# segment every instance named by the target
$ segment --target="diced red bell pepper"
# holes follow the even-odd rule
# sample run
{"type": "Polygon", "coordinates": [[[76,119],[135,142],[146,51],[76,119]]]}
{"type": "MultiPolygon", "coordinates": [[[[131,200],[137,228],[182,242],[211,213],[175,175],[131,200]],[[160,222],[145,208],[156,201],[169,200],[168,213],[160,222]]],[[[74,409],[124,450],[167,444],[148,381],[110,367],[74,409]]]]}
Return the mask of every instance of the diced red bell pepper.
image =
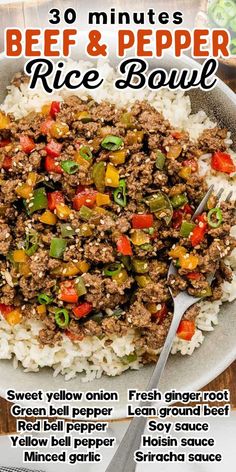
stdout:
{"type": "Polygon", "coordinates": [[[73,331],[65,330],[64,332],[67,337],[72,341],[81,341],[84,337],[84,335],[82,334],[78,334],[71,332],[73,331]]]}
{"type": "Polygon", "coordinates": [[[152,214],[134,214],[132,217],[132,228],[135,229],[143,229],[152,227],[154,219],[152,214]]]}
{"type": "Polygon", "coordinates": [[[195,325],[194,321],[186,320],[182,320],[179,325],[177,332],[177,336],[181,339],[188,341],[190,341],[192,338],[195,332],[195,325]]]}
{"type": "Polygon", "coordinates": [[[50,134],[50,130],[52,125],[54,122],[54,120],[50,117],[46,118],[41,124],[40,128],[40,132],[45,135],[46,135],[50,134]]]}
{"type": "Polygon", "coordinates": [[[52,118],[55,118],[57,114],[60,110],[60,102],[58,101],[52,101],[50,110],[50,114],[52,118]]]}
{"type": "Polygon", "coordinates": [[[186,160],[183,162],[183,166],[186,167],[191,167],[192,172],[197,172],[198,170],[198,163],[197,161],[193,159],[188,159],[190,160],[186,160]]]}
{"type": "Polygon", "coordinates": [[[20,144],[22,148],[22,149],[25,153],[30,154],[35,148],[35,141],[34,143],[33,139],[26,135],[22,135],[21,137],[20,135],[20,144]]]}
{"type": "Polygon", "coordinates": [[[201,274],[198,272],[191,272],[187,274],[186,273],[186,277],[191,280],[195,280],[197,281],[202,279],[202,274],[201,274]]]}
{"type": "Polygon", "coordinates": [[[47,171],[48,172],[53,172],[58,174],[62,174],[63,172],[63,171],[60,165],[56,159],[48,155],[45,159],[45,168],[47,171]]]}
{"type": "Polygon", "coordinates": [[[184,136],[184,133],[180,131],[176,130],[175,130],[171,132],[171,136],[176,139],[179,139],[184,136]]]}
{"type": "Polygon", "coordinates": [[[181,210],[176,210],[173,212],[172,225],[174,229],[179,229],[181,226],[183,219],[183,211],[181,210]]]}
{"type": "Polygon", "coordinates": [[[236,171],[236,167],[230,154],[218,151],[219,152],[214,153],[211,159],[211,166],[214,170],[229,174],[234,172],[236,171]]]}
{"type": "Polygon", "coordinates": [[[78,193],[77,193],[73,200],[73,208],[76,210],[81,210],[79,209],[83,206],[87,206],[89,208],[93,208],[96,203],[96,196],[98,192],[95,190],[94,190],[85,189],[78,193]]]}
{"type": "Polygon", "coordinates": [[[10,305],[2,304],[0,302],[0,310],[1,314],[5,317],[6,316],[14,310],[14,307],[10,305]]]}
{"type": "Polygon", "coordinates": [[[194,228],[190,237],[190,240],[193,247],[196,246],[202,242],[204,238],[205,234],[207,230],[208,225],[204,214],[197,216],[196,220],[198,223],[198,225],[194,228]]]}
{"type": "Polygon", "coordinates": [[[130,241],[127,236],[123,235],[120,235],[117,241],[117,248],[118,252],[125,256],[132,256],[133,254],[133,253],[130,241]]]}
{"type": "Polygon", "coordinates": [[[85,302],[81,304],[74,308],[73,307],[73,311],[74,315],[78,318],[81,318],[85,316],[91,312],[93,308],[92,304],[88,302],[85,302]]]}
{"type": "Polygon", "coordinates": [[[193,215],[194,211],[193,210],[189,204],[185,204],[185,206],[183,208],[183,212],[184,214],[188,214],[193,215]]]}
{"type": "Polygon", "coordinates": [[[59,157],[61,152],[62,146],[62,144],[57,142],[58,141],[50,140],[47,145],[46,144],[45,150],[49,156],[53,157],[59,157]]]}
{"type": "Polygon", "coordinates": [[[77,303],[78,301],[78,296],[75,285],[73,281],[65,281],[60,284],[59,299],[65,302],[70,303],[77,303]]]}
{"type": "Polygon", "coordinates": [[[4,147],[10,144],[12,142],[8,139],[1,139],[0,142],[0,148],[4,147]]]}
{"type": "Polygon", "coordinates": [[[13,158],[9,156],[5,156],[2,163],[2,168],[5,170],[10,170],[12,167],[13,158]]]}
{"type": "Polygon", "coordinates": [[[159,309],[156,313],[152,314],[152,319],[160,323],[164,320],[168,313],[168,311],[167,307],[165,303],[163,303],[160,310],[159,309]]]}
{"type": "Polygon", "coordinates": [[[64,203],[64,197],[61,191],[55,191],[47,194],[48,204],[48,209],[52,211],[56,209],[56,205],[60,203],[64,203]]]}

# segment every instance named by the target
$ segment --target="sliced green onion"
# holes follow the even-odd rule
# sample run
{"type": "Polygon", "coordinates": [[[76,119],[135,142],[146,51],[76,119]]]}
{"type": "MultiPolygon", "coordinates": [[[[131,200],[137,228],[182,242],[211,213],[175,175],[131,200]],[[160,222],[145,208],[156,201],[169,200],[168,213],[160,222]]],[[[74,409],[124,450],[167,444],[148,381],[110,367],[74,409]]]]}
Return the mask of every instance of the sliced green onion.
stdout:
{"type": "Polygon", "coordinates": [[[111,315],[106,315],[109,317],[114,317],[118,319],[121,318],[124,313],[124,310],[121,308],[119,307],[113,311],[111,315]]]}
{"type": "Polygon", "coordinates": [[[47,305],[51,303],[52,303],[53,299],[53,297],[51,297],[44,293],[40,294],[39,294],[37,298],[38,298],[38,302],[41,304],[43,304],[47,305]]]}
{"type": "Polygon", "coordinates": [[[76,280],[75,284],[77,293],[79,297],[85,295],[87,293],[87,289],[86,288],[82,277],[78,277],[76,280]]]}
{"type": "Polygon", "coordinates": [[[67,241],[65,239],[59,238],[53,238],[51,241],[49,255],[54,258],[61,259],[65,251],[67,245],[67,241]]]}
{"type": "Polygon", "coordinates": [[[207,219],[209,226],[213,228],[218,228],[222,222],[223,220],[222,210],[220,208],[216,207],[215,207],[208,212],[207,219]],[[214,219],[212,219],[212,217],[214,214],[214,219]]]}
{"type": "Polygon", "coordinates": [[[113,151],[120,149],[123,144],[123,140],[120,137],[112,135],[107,135],[103,140],[101,144],[101,146],[105,149],[113,151]]]}
{"type": "Polygon", "coordinates": [[[113,276],[119,274],[122,268],[121,264],[117,262],[118,263],[114,262],[115,263],[111,264],[104,269],[103,273],[107,276],[113,276]]]}
{"type": "Polygon", "coordinates": [[[79,211],[79,215],[80,219],[85,220],[83,221],[88,221],[91,217],[93,212],[92,211],[91,209],[86,206],[83,205],[80,209],[79,211]]]}
{"type": "Polygon", "coordinates": [[[44,187],[41,187],[33,191],[33,196],[27,204],[27,208],[30,215],[35,212],[39,210],[46,209],[48,206],[48,202],[46,192],[44,187]]]}
{"type": "Polygon", "coordinates": [[[186,195],[182,194],[178,195],[175,195],[175,196],[170,199],[172,200],[170,200],[173,207],[173,208],[177,208],[181,207],[187,203],[188,201],[186,195]]]}
{"type": "Polygon", "coordinates": [[[184,237],[188,237],[195,227],[196,225],[193,223],[187,221],[183,221],[180,228],[180,236],[184,237]]]}
{"type": "Polygon", "coordinates": [[[124,364],[129,364],[136,361],[137,360],[137,356],[136,352],[132,352],[134,353],[131,353],[127,355],[121,357],[122,362],[126,363],[124,364]]]}
{"type": "Polygon", "coordinates": [[[72,238],[75,234],[75,230],[67,223],[68,224],[64,223],[66,224],[62,224],[60,225],[60,229],[62,237],[63,238],[67,238],[65,237],[72,238]]]}
{"type": "Polygon", "coordinates": [[[56,323],[60,328],[64,329],[68,326],[69,322],[69,315],[68,310],[58,308],[55,312],[55,319],[56,323]]]}
{"type": "Polygon", "coordinates": [[[79,153],[82,158],[88,161],[89,161],[93,158],[91,150],[89,146],[84,146],[80,148],[79,153]]]}
{"type": "Polygon", "coordinates": [[[155,164],[157,169],[159,170],[163,170],[166,159],[165,155],[160,151],[158,150],[156,154],[157,155],[156,159],[156,163],[155,164]]]}
{"type": "Polygon", "coordinates": [[[126,181],[123,179],[122,178],[119,182],[119,187],[113,191],[114,202],[123,207],[126,207],[127,202],[126,193],[126,181]]]}
{"type": "Polygon", "coordinates": [[[61,162],[61,166],[64,171],[68,174],[71,175],[76,173],[79,169],[79,164],[72,160],[65,160],[61,162]]]}
{"type": "Polygon", "coordinates": [[[97,190],[102,193],[104,192],[105,188],[105,176],[106,170],[105,163],[104,161],[100,161],[93,166],[92,175],[93,180],[97,190]]]}

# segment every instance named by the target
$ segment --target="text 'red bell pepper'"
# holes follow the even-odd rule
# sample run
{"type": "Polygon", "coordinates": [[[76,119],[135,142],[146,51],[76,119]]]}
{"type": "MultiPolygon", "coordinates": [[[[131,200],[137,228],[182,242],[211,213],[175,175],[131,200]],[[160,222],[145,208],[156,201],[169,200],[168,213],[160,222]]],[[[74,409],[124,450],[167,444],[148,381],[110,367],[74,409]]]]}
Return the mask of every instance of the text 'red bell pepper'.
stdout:
{"type": "Polygon", "coordinates": [[[236,167],[234,163],[230,154],[218,151],[219,152],[214,153],[211,159],[211,166],[214,170],[229,174],[234,172],[236,171],[236,167]]]}
{"type": "Polygon", "coordinates": [[[96,203],[96,196],[98,192],[95,190],[85,189],[81,188],[83,189],[77,193],[73,200],[73,208],[76,210],[81,210],[79,209],[83,206],[85,206],[89,208],[93,208],[96,203]]]}
{"type": "Polygon", "coordinates": [[[60,203],[64,203],[64,197],[62,193],[63,192],[58,191],[54,191],[47,194],[48,204],[48,209],[52,211],[56,209],[56,205],[60,203]]]}
{"type": "Polygon", "coordinates": [[[62,174],[63,172],[63,171],[60,165],[56,159],[48,155],[45,159],[45,170],[48,172],[53,172],[58,174],[62,174]]]}
{"type": "Polygon", "coordinates": [[[153,215],[151,214],[134,214],[132,217],[132,228],[135,229],[142,229],[149,228],[153,226],[153,220],[154,222],[153,215]]]}
{"type": "Polygon", "coordinates": [[[177,336],[181,339],[188,341],[190,341],[192,338],[195,332],[195,325],[194,321],[186,320],[182,320],[179,325],[177,332],[177,336]]]}
{"type": "Polygon", "coordinates": [[[117,241],[117,248],[118,252],[125,256],[132,256],[133,254],[133,253],[132,249],[131,244],[127,236],[123,235],[120,235],[117,241]]]}
{"type": "Polygon", "coordinates": [[[193,247],[196,246],[202,242],[204,238],[208,226],[206,221],[204,215],[200,215],[200,216],[196,218],[196,220],[198,223],[198,225],[194,228],[190,237],[190,240],[193,247]]]}
{"type": "Polygon", "coordinates": [[[75,285],[73,281],[65,281],[60,284],[59,299],[65,302],[70,303],[77,303],[78,301],[78,296],[75,285]]]}
{"type": "Polygon", "coordinates": [[[58,101],[52,101],[50,109],[50,114],[52,118],[55,118],[57,114],[60,110],[60,102],[58,101]]]}
{"type": "Polygon", "coordinates": [[[13,161],[12,157],[8,156],[5,156],[2,163],[2,168],[5,170],[10,170],[12,167],[12,161],[13,161]]]}
{"type": "Polygon", "coordinates": [[[20,137],[20,144],[22,148],[22,149],[25,153],[30,154],[35,148],[35,144],[33,140],[33,139],[28,136],[24,135],[23,135],[21,136],[20,137]]]}
{"type": "Polygon", "coordinates": [[[91,312],[93,308],[92,304],[88,302],[84,302],[73,309],[73,311],[74,315],[78,318],[81,318],[85,316],[91,312]]]}
{"type": "Polygon", "coordinates": [[[48,144],[46,145],[45,150],[49,156],[54,157],[52,158],[59,157],[61,152],[62,146],[62,144],[57,142],[53,140],[50,140],[48,144]]]}

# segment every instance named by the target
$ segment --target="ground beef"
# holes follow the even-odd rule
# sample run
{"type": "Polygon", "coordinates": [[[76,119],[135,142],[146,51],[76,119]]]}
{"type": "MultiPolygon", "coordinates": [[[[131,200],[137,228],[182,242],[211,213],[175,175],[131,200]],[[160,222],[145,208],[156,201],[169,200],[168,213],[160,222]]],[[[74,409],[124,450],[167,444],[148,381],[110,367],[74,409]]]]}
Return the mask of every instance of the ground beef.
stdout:
{"type": "Polygon", "coordinates": [[[111,245],[104,243],[99,243],[95,241],[85,244],[84,248],[84,252],[85,258],[96,263],[100,262],[107,263],[114,262],[115,258],[113,248],[111,245]]]}
{"type": "Polygon", "coordinates": [[[5,255],[9,252],[9,249],[11,244],[12,238],[11,233],[11,229],[8,224],[2,223],[0,221],[0,254],[5,255]]]}
{"type": "Polygon", "coordinates": [[[216,127],[215,127],[211,129],[207,129],[203,131],[198,140],[198,144],[202,151],[206,153],[211,152],[221,151],[225,151],[227,147],[225,140],[227,137],[227,130],[216,127]]]}
{"type": "Polygon", "coordinates": [[[142,328],[150,325],[151,319],[151,313],[145,308],[144,304],[140,301],[135,301],[128,312],[126,316],[127,320],[132,326],[142,328]]]}

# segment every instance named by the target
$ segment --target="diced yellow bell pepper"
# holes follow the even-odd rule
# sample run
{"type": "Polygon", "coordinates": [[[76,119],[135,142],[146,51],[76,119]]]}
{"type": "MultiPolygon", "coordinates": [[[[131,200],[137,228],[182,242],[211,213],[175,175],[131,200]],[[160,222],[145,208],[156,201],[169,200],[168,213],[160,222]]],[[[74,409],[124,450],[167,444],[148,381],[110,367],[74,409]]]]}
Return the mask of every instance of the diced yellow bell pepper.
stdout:
{"type": "Polygon", "coordinates": [[[24,250],[22,249],[18,249],[20,250],[14,250],[12,253],[12,255],[14,262],[19,263],[23,263],[28,261],[28,257],[24,250]]]}
{"type": "Polygon", "coordinates": [[[91,116],[88,111],[81,111],[76,114],[76,119],[79,120],[80,120],[85,123],[91,121],[91,116]]]}
{"type": "Polygon", "coordinates": [[[60,203],[56,205],[56,215],[61,219],[66,219],[70,216],[71,212],[71,210],[67,205],[63,203],[60,203]]]}
{"type": "Polygon", "coordinates": [[[135,279],[137,283],[140,288],[144,288],[151,282],[151,278],[147,275],[141,275],[139,276],[135,276],[135,279]]]}
{"type": "Polygon", "coordinates": [[[119,172],[113,165],[109,163],[107,166],[105,177],[105,185],[108,186],[116,188],[119,187],[119,172]]]}
{"type": "Polygon", "coordinates": [[[47,310],[46,305],[44,304],[40,305],[38,305],[36,309],[37,309],[37,313],[40,315],[42,315],[46,314],[47,310]]]}
{"type": "Polygon", "coordinates": [[[50,103],[48,104],[43,105],[41,109],[41,113],[46,116],[47,115],[49,115],[51,107],[51,104],[50,103]]]}
{"type": "Polygon", "coordinates": [[[31,269],[29,263],[25,262],[21,263],[19,263],[19,273],[25,277],[29,277],[31,274],[31,269]]]}
{"type": "Polygon", "coordinates": [[[182,256],[184,256],[187,252],[186,248],[185,248],[181,246],[177,246],[173,248],[172,248],[169,253],[169,256],[175,259],[177,259],[182,256]]]}
{"type": "Polygon", "coordinates": [[[28,175],[27,180],[27,184],[32,187],[34,187],[35,186],[37,182],[37,178],[38,176],[36,172],[30,172],[28,175]]]}
{"type": "Polygon", "coordinates": [[[182,151],[182,146],[178,144],[170,146],[168,151],[167,152],[167,158],[172,158],[174,159],[178,158],[182,151]]]}
{"type": "Polygon", "coordinates": [[[53,138],[57,138],[56,139],[65,137],[69,132],[69,126],[65,123],[57,121],[53,123],[50,128],[50,134],[53,138]]]}
{"type": "Polygon", "coordinates": [[[22,319],[22,317],[21,313],[17,308],[6,315],[6,320],[8,323],[9,324],[13,326],[20,323],[22,319]]]}
{"type": "MultiPolygon", "coordinates": [[[[97,208],[96,206],[93,210],[94,213],[99,215],[103,215],[107,213],[106,209],[97,206],[97,208]]],[[[99,223],[99,220],[98,221],[99,223]]]]}
{"type": "Polygon", "coordinates": [[[10,118],[2,112],[0,112],[0,129],[5,129],[9,127],[10,123],[10,118]]]}
{"type": "Polygon", "coordinates": [[[114,151],[109,154],[109,158],[111,162],[115,165],[123,164],[125,162],[127,153],[125,149],[118,151],[114,151]]]}
{"type": "Polygon", "coordinates": [[[128,278],[128,274],[126,270],[125,269],[121,269],[119,273],[115,275],[112,276],[112,279],[117,282],[118,285],[121,285],[126,282],[128,278]]]}
{"type": "Polygon", "coordinates": [[[89,225],[87,223],[83,223],[79,228],[78,236],[82,236],[85,237],[92,236],[93,232],[89,225]]]}
{"type": "Polygon", "coordinates": [[[152,314],[154,314],[158,311],[157,309],[157,305],[154,303],[148,303],[146,306],[147,310],[152,314]]]}
{"type": "Polygon", "coordinates": [[[39,219],[42,223],[50,225],[55,225],[57,221],[57,216],[55,214],[48,210],[46,210],[40,217],[39,219]]]}
{"type": "Polygon", "coordinates": [[[142,143],[144,136],[144,132],[142,131],[131,131],[127,133],[126,137],[126,141],[127,145],[131,145],[138,144],[142,143]]]}
{"type": "Polygon", "coordinates": [[[76,263],[76,265],[79,269],[81,273],[85,273],[89,271],[90,267],[90,265],[85,261],[78,261],[80,262],[76,263]]]}
{"type": "Polygon", "coordinates": [[[96,202],[97,206],[108,205],[110,204],[110,198],[108,194],[97,193],[96,196],[96,202]]]}
{"type": "Polygon", "coordinates": [[[85,169],[87,169],[91,166],[92,162],[92,159],[90,160],[85,159],[81,156],[79,152],[76,152],[74,158],[74,159],[79,165],[85,169]]]}
{"type": "Polygon", "coordinates": [[[185,254],[185,255],[180,257],[179,260],[180,267],[183,269],[192,270],[194,270],[197,266],[199,262],[199,258],[196,256],[192,254],[185,254]]]}
{"type": "Polygon", "coordinates": [[[22,198],[26,199],[30,199],[32,197],[33,193],[33,187],[28,184],[29,183],[25,183],[23,184],[19,184],[15,190],[16,194],[22,198]]]}
{"type": "Polygon", "coordinates": [[[178,175],[182,178],[186,180],[191,176],[192,171],[191,167],[185,166],[187,167],[183,167],[179,172],[178,175]]]}
{"type": "Polygon", "coordinates": [[[130,238],[133,244],[139,246],[143,245],[144,244],[148,244],[150,241],[149,235],[143,231],[139,229],[135,229],[137,230],[133,230],[133,231],[130,238]]]}

